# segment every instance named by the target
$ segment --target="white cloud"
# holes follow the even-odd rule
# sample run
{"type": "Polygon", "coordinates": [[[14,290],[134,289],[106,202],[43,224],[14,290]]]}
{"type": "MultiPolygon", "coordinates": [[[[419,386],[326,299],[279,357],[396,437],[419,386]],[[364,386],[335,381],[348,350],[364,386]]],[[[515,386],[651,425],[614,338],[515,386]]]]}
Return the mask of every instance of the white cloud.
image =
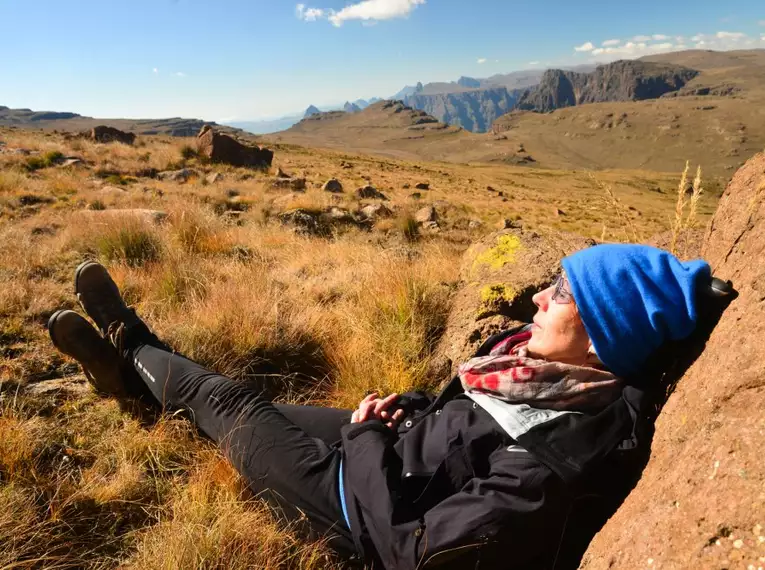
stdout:
{"type": "Polygon", "coordinates": [[[306,5],[301,3],[296,5],[295,12],[297,18],[306,21],[315,21],[324,17],[325,15],[325,10],[316,8],[307,8],[306,5]]]}
{"type": "Polygon", "coordinates": [[[186,74],[183,72],[178,71],[178,72],[175,73],[175,76],[180,77],[186,77],[186,74]]]}
{"type": "Polygon", "coordinates": [[[719,31],[714,35],[718,39],[722,39],[737,40],[744,39],[747,35],[741,32],[735,32],[719,31]]]}
{"type": "Polygon", "coordinates": [[[761,20],[757,23],[761,26],[765,26],[765,20],[761,20]]]}
{"type": "Polygon", "coordinates": [[[654,34],[652,37],[653,40],[658,41],[664,41],[670,39],[669,36],[661,34],[654,34]]]}
{"type": "Polygon", "coordinates": [[[354,20],[371,21],[379,21],[408,16],[415,7],[426,3],[426,0],[362,0],[364,1],[349,5],[337,12],[333,11],[328,11],[328,19],[334,26],[339,27],[343,25],[346,21],[354,20]]]}
{"type": "Polygon", "coordinates": [[[154,74],[158,74],[159,73],[159,69],[155,67],[152,70],[152,71],[154,74]]]}
{"type": "Polygon", "coordinates": [[[672,51],[676,46],[670,42],[648,44],[647,42],[634,42],[630,41],[620,46],[598,48],[592,51],[594,56],[607,55],[617,57],[637,57],[657,53],[672,51]]]}
{"type": "Polygon", "coordinates": [[[485,58],[479,58],[477,61],[478,64],[482,64],[486,63],[487,59],[485,58]]]}
{"type": "Polygon", "coordinates": [[[527,63],[529,64],[527,65],[531,66],[535,66],[539,65],[540,62],[538,61],[532,61],[527,63]]]}
{"type": "Polygon", "coordinates": [[[638,35],[632,38],[633,43],[634,42],[639,42],[637,43],[650,41],[653,39],[652,36],[648,35],[638,35]]]}
{"type": "Polygon", "coordinates": [[[575,46],[574,49],[577,52],[589,52],[593,50],[594,46],[591,41],[590,43],[589,41],[579,46],[575,46]]]}
{"type": "Polygon", "coordinates": [[[603,41],[601,45],[605,47],[610,47],[619,45],[622,41],[618,39],[611,39],[609,40],[603,41]]]}

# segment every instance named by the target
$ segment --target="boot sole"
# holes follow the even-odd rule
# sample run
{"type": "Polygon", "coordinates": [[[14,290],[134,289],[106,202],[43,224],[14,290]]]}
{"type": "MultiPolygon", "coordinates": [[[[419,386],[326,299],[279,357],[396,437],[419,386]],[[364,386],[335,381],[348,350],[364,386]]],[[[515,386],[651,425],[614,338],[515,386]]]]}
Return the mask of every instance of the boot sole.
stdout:
{"type": "Polygon", "coordinates": [[[71,357],[72,355],[65,351],[57,340],[55,336],[55,327],[57,319],[67,310],[58,310],[50,316],[47,322],[47,329],[51,340],[55,348],[61,352],[71,357]]]}

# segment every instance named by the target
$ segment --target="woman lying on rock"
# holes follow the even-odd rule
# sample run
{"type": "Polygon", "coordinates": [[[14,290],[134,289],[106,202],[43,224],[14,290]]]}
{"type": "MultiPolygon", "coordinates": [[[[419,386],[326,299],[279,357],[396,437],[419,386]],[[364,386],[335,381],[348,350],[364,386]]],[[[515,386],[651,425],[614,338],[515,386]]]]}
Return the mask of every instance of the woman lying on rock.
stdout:
{"type": "Polygon", "coordinates": [[[704,261],[681,262],[666,251],[639,245],[601,245],[578,252],[562,260],[564,272],[551,286],[532,297],[538,309],[533,324],[491,337],[440,394],[367,395],[355,411],[271,403],[252,387],[212,372],[170,350],[124,302],[104,266],[86,261],[75,273],[75,290],[80,303],[99,331],[73,311],[58,311],[48,322],[54,346],[79,361],[97,391],[119,397],[141,398],[167,410],[186,410],[201,431],[218,443],[253,490],[312,538],[324,536],[341,557],[366,563],[373,568],[410,569],[425,567],[533,569],[565,568],[565,536],[597,531],[575,521],[581,500],[615,490],[623,496],[636,479],[650,439],[650,416],[645,396],[658,376],[653,362],[661,347],[692,335],[717,281],[704,261]]]}

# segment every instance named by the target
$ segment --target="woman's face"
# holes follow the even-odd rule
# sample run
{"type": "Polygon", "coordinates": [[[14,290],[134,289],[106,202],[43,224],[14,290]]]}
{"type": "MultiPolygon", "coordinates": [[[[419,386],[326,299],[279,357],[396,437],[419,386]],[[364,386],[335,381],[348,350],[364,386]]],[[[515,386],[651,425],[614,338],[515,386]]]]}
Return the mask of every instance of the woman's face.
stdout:
{"type": "Polygon", "coordinates": [[[564,276],[555,283],[534,295],[532,299],[538,310],[533,320],[532,335],[528,345],[529,354],[546,360],[581,365],[587,363],[590,341],[573,299],[568,282],[564,276]]]}

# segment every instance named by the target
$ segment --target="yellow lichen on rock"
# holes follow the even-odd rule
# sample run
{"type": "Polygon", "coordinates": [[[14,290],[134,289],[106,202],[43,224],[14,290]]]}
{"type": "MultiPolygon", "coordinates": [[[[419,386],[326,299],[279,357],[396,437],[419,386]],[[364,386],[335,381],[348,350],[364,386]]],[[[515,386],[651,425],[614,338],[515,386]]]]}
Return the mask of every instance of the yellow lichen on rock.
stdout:
{"type": "Polygon", "coordinates": [[[477,256],[472,266],[473,272],[481,265],[486,265],[492,270],[498,270],[508,263],[515,262],[516,253],[523,247],[520,238],[514,235],[501,235],[497,240],[497,245],[485,251],[477,256]]]}
{"type": "Polygon", "coordinates": [[[480,289],[480,297],[481,303],[478,309],[478,314],[479,318],[490,314],[497,313],[502,303],[511,303],[515,298],[517,293],[515,289],[508,285],[502,283],[486,285],[480,289]]]}

